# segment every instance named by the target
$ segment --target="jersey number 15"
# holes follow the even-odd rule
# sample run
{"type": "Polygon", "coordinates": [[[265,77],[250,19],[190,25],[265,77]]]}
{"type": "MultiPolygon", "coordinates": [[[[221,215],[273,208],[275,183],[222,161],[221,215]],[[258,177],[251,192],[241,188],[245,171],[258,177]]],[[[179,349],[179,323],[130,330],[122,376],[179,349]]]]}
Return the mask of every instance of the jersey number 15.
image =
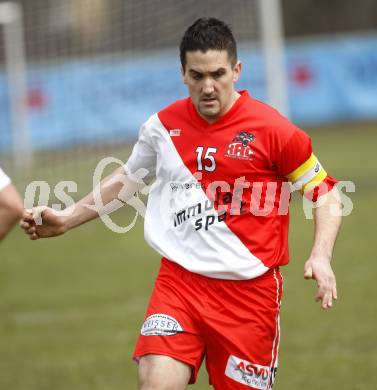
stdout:
{"type": "Polygon", "coordinates": [[[202,146],[198,146],[196,150],[197,154],[197,161],[198,171],[203,171],[204,168],[204,170],[209,172],[213,172],[216,168],[216,163],[214,155],[217,151],[217,148],[213,147],[207,147],[204,153],[205,148],[202,146]]]}

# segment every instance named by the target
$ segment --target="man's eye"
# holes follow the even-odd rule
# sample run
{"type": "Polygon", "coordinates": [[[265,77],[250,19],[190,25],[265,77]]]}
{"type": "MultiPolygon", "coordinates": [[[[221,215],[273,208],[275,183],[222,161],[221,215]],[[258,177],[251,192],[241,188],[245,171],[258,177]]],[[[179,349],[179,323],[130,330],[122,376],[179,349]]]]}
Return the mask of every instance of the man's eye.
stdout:
{"type": "Polygon", "coordinates": [[[213,75],[214,79],[218,79],[223,76],[223,73],[216,73],[213,75]]]}
{"type": "Polygon", "coordinates": [[[192,75],[193,79],[198,80],[199,80],[203,77],[199,74],[194,74],[192,75]]]}

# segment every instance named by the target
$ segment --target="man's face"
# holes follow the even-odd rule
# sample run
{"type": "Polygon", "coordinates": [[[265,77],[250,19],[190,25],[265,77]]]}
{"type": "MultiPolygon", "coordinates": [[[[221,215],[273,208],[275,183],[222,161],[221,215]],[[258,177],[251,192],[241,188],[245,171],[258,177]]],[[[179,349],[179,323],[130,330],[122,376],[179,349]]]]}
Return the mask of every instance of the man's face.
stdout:
{"type": "Polygon", "coordinates": [[[207,52],[197,51],[192,51],[186,52],[186,64],[184,69],[182,69],[183,79],[189,90],[189,94],[198,113],[206,120],[211,123],[215,121],[230,108],[237,98],[237,93],[234,88],[234,84],[239,78],[241,70],[241,65],[239,62],[233,67],[231,63],[226,50],[208,50],[207,52]]]}

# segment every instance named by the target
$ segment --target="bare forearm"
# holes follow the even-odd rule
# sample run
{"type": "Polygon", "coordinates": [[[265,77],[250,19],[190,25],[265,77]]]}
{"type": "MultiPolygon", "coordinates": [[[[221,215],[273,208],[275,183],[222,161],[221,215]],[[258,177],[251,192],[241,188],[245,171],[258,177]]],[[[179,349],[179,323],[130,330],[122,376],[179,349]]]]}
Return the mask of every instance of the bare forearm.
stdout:
{"type": "Polygon", "coordinates": [[[64,210],[60,211],[56,211],[47,207],[38,207],[31,210],[25,210],[20,227],[21,226],[33,241],[42,238],[58,236],[73,228],[98,217],[98,216],[109,213],[117,209],[133,197],[136,192],[144,186],[142,182],[137,183],[129,179],[121,166],[109,176],[102,180],[94,190],[78,202],[64,210]]]}
{"type": "Polygon", "coordinates": [[[0,242],[17,222],[17,221],[21,219],[22,214],[16,214],[9,210],[2,209],[1,211],[0,209],[0,242]]]}
{"type": "Polygon", "coordinates": [[[333,302],[338,297],[336,283],[336,278],[330,263],[336,239],[341,223],[341,205],[339,196],[336,188],[327,194],[325,198],[319,199],[323,204],[315,209],[315,237],[311,253],[309,258],[306,262],[304,268],[304,277],[307,279],[316,279],[318,289],[314,300],[321,302],[322,309],[332,308],[333,302]]]}
{"type": "MultiPolygon", "coordinates": [[[[66,209],[64,214],[67,215],[65,222],[66,228],[68,230],[94,219],[101,215],[109,213],[120,207],[115,206],[113,201],[117,199],[124,203],[128,201],[142,186],[128,179],[122,167],[121,167],[110,175],[103,179],[97,188],[83,198],[78,202],[66,209]]],[[[115,202],[118,204],[121,202],[115,202]]]]}
{"type": "Polygon", "coordinates": [[[23,210],[23,205],[22,200],[15,187],[11,184],[10,184],[0,192],[0,240],[5,237],[5,236],[16,223],[21,219],[23,210]]]}
{"type": "Polygon", "coordinates": [[[335,188],[326,195],[326,198],[323,204],[315,209],[315,215],[314,219],[315,223],[315,234],[314,241],[311,253],[311,257],[320,258],[331,260],[334,247],[341,223],[341,209],[340,198],[336,196],[338,190],[335,188]]]}

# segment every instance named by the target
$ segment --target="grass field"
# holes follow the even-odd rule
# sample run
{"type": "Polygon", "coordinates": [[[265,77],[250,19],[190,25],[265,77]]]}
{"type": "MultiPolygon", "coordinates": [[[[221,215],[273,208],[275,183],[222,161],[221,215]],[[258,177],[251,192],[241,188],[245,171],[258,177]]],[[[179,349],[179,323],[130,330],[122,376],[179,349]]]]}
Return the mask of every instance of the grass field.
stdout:
{"type": "MultiPolygon", "coordinates": [[[[142,220],[138,220],[136,227],[125,235],[113,234],[98,220],[58,238],[34,242],[28,241],[17,228],[0,247],[0,390],[113,390],[136,389],[136,367],[130,358],[159,265],[159,256],[145,245],[142,233],[142,220]]],[[[300,200],[296,198],[292,205],[291,232],[291,264],[283,270],[285,284],[282,311],[282,336],[280,352],[280,363],[275,390],[316,390],[320,389],[343,390],[372,390],[377,388],[377,320],[376,307],[377,285],[375,281],[377,273],[375,227],[375,211],[377,188],[377,125],[348,128],[326,129],[311,132],[315,149],[323,164],[331,174],[341,180],[354,180],[357,192],[350,195],[355,206],[351,215],[345,218],[333,262],[338,280],[339,300],[331,311],[323,312],[313,299],[315,287],[313,282],[304,281],[302,275],[303,264],[309,252],[312,238],[312,222],[304,218],[300,200]]],[[[203,367],[198,382],[193,389],[208,389],[206,373],[203,367]]],[[[116,218],[126,224],[133,216],[128,210],[118,212],[116,218]]]]}

